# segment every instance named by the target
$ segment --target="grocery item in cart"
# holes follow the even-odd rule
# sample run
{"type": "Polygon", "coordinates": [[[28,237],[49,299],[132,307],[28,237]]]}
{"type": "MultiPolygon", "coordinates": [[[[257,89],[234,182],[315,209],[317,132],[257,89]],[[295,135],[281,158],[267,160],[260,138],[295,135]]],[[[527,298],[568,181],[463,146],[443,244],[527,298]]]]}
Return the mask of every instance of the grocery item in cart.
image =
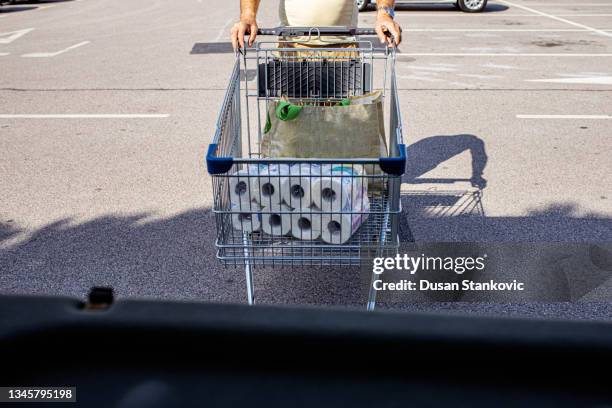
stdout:
{"type": "Polygon", "coordinates": [[[321,166],[318,164],[310,164],[305,163],[303,164],[292,165],[289,170],[289,176],[285,181],[282,187],[282,195],[285,202],[287,204],[293,208],[310,208],[312,204],[311,187],[317,177],[321,177],[321,166]]]}
{"type": "Polygon", "coordinates": [[[233,174],[228,178],[229,182],[229,188],[230,200],[232,205],[249,207],[253,197],[251,189],[251,184],[254,176],[259,175],[258,166],[249,166],[249,168],[244,170],[239,171],[233,174]]]}
{"type": "Polygon", "coordinates": [[[280,205],[283,199],[282,194],[282,186],[286,179],[289,173],[289,165],[283,164],[268,164],[270,165],[260,166],[260,176],[251,179],[251,191],[253,199],[263,206],[280,205]]]}
{"type": "Polygon", "coordinates": [[[269,235],[278,236],[287,236],[291,231],[291,208],[284,204],[279,205],[273,205],[269,207],[264,207],[262,211],[262,230],[269,235]]]}
{"type": "Polygon", "coordinates": [[[301,240],[317,240],[321,235],[321,213],[315,208],[309,209],[295,209],[290,218],[292,219],[291,232],[294,237],[301,240]]]}
{"type": "Polygon", "coordinates": [[[372,158],[387,157],[387,147],[384,128],[383,101],[382,90],[361,96],[348,98],[337,106],[305,104],[301,105],[284,99],[269,102],[268,113],[268,120],[261,146],[261,152],[264,157],[319,158],[372,158]]]}
{"type": "Polygon", "coordinates": [[[257,203],[252,203],[249,205],[232,205],[231,210],[232,211],[231,215],[233,228],[240,231],[247,232],[255,232],[260,230],[261,226],[261,208],[257,203]]]}
{"type": "Polygon", "coordinates": [[[324,212],[350,212],[360,205],[362,200],[368,196],[368,185],[364,181],[364,171],[362,166],[356,165],[334,165],[323,167],[323,176],[319,179],[315,180],[312,187],[312,195],[313,203],[324,212]]]}
{"type": "Polygon", "coordinates": [[[347,243],[350,239],[357,231],[368,219],[370,207],[368,198],[366,194],[357,204],[353,210],[357,214],[339,213],[323,213],[322,218],[322,230],[321,237],[323,241],[329,244],[335,244],[339,245],[347,243]]]}

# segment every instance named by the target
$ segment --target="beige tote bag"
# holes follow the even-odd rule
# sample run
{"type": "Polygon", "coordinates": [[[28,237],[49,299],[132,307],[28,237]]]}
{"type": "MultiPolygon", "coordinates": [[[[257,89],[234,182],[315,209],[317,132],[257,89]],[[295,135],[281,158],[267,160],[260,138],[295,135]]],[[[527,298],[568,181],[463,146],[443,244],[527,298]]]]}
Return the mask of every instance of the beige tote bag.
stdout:
{"type": "Polygon", "coordinates": [[[317,158],[334,159],[387,157],[387,147],[384,128],[383,99],[382,90],[361,96],[352,97],[335,106],[294,105],[285,100],[269,102],[268,119],[261,145],[262,157],[275,158],[317,158]]]}

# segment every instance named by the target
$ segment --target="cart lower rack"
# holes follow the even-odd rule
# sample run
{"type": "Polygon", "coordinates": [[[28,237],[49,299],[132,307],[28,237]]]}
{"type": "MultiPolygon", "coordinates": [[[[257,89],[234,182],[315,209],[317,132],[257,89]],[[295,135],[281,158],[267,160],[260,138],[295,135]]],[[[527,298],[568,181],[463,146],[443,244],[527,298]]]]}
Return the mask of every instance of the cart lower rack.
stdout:
{"type": "MultiPolygon", "coordinates": [[[[253,271],[254,267],[345,266],[359,266],[371,262],[371,258],[396,254],[399,245],[398,234],[400,206],[400,187],[406,161],[395,69],[395,48],[374,48],[371,42],[350,38],[347,43],[313,48],[297,46],[314,38],[325,42],[323,35],[374,35],[373,30],[338,28],[291,28],[261,29],[259,34],[280,36],[281,40],[257,43],[253,49],[242,50],[237,56],[218,120],[215,135],[207,155],[208,172],[212,175],[214,212],[216,219],[216,243],[218,259],[226,265],[244,267],[246,272],[248,302],[254,304],[253,271]],[[382,89],[388,155],[383,157],[345,158],[306,158],[264,157],[262,147],[270,102],[289,101],[296,104],[335,105],[347,99],[363,95],[375,89],[382,89]]],[[[371,287],[367,309],[375,307],[375,292],[371,287]]]]}

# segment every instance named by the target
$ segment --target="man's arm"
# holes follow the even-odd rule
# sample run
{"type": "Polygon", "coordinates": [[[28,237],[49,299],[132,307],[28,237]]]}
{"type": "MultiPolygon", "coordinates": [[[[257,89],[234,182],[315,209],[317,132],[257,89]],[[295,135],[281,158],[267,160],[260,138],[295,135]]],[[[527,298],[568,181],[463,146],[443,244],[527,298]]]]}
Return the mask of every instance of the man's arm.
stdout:
{"type": "Polygon", "coordinates": [[[244,38],[245,34],[249,34],[248,46],[252,46],[257,35],[258,26],[256,21],[256,17],[260,2],[260,0],[240,0],[240,21],[234,25],[231,31],[231,39],[234,50],[235,50],[239,47],[244,49],[244,38]]]}
{"type": "Polygon", "coordinates": [[[393,18],[385,9],[394,9],[395,4],[395,0],[377,0],[377,6],[378,12],[377,21],[375,25],[375,29],[381,42],[385,43],[386,41],[390,46],[399,45],[401,42],[401,33],[402,31],[400,25],[395,22],[393,18]],[[390,33],[392,37],[388,37],[385,33],[390,33]],[[393,37],[395,40],[395,45],[392,39],[393,37]]]}

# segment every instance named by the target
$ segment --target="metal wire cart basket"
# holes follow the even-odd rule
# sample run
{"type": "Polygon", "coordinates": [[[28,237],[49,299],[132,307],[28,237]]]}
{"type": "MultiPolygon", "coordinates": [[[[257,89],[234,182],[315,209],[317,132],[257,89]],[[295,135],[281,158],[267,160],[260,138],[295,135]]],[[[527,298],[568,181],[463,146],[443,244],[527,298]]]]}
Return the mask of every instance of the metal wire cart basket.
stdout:
{"type": "MultiPolygon", "coordinates": [[[[217,257],[224,265],[245,267],[248,302],[254,304],[253,267],[322,266],[359,266],[375,257],[396,254],[399,244],[400,185],[406,162],[395,70],[395,48],[383,47],[375,48],[372,42],[360,36],[374,35],[374,30],[349,28],[287,28],[260,29],[259,35],[279,36],[279,40],[257,42],[254,48],[241,50],[237,57],[218,119],[215,135],[207,154],[207,166],[212,178],[217,233],[216,237],[217,257]],[[334,106],[349,98],[363,95],[376,89],[382,90],[388,155],[375,158],[320,158],[264,157],[262,142],[268,123],[268,107],[271,102],[289,101],[296,104],[310,104],[318,106],[334,106]],[[350,48],[334,45],[312,48],[296,47],[301,41],[308,42],[313,39],[323,40],[326,35],[352,35],[350,48]]],[[[375,292],[371,289],[368,308],[374,308],[375,292]]]]}

